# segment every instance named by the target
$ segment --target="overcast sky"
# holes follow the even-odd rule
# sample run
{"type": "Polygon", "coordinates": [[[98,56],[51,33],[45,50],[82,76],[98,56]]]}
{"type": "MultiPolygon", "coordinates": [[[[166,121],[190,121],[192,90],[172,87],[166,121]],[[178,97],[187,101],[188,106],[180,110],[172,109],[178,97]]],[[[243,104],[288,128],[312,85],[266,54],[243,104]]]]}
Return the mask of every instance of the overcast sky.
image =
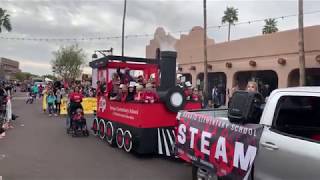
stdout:
{"type": "MultiPolygon", "coordinates": [[[[0,0],[0,7],[6,9],[11,16],[11,22],[14,30],[10,33],[4,32],[0,34],[1,37],[48,38],[75,38],[77,39],[95,37],[113,37],[121,35],[123,0],[115,0],[113,1],[103,0],[0,0]]],[[[193,26],[202,26],[203,22],[202,0],[127,0],[126,34],[130,35],[153,34],[156,28],[160,26],[164,27],[168,32],[186,31],[190,30],[193,26]]],[[[5,57],[20,61],[21,70],[41,75],[51,73],[51,69],[50,62],[53,58],[52,52],[57,50],[61,46],[69,45],[78,43],[80,47],[84,49],[87,55],[87,62],[91,61],[91,55],[95,49],[105,49],[114,48],[114,54],[121,54],[121,38],[87,41],[24,41],[0,39],[0,57],[5,57]]],[[[238,9],[239,13],[239,22],[245,22],[253,20],[297,14],[298,8],[298,0],[285,0],[279,1],[263,0],[256,0],[246,1],[242,0],[230,1],[213,1],[207,0],[208,27],[221,25],[221,18],[227,6],[232,6],[238,9]]],[[[152,36],[136,38],[132,37],[125,40],[125,55],[145,57],[145,48],[152,36]]],[[[262,21],[258,23],[244,24],[233,26],[231,32],[231,38],[236,39],[259,35],[264,24],[262,21]]],[[[309,12],[319,11],[319,12],[304,16],[305,26],[319,25],[320,23],[320,0],[305,0],[304,11],[309,12]]],[[[212,28],[208,29],[208,35],[217,42],[225,41],[227,37],[227,28],[224,27],[220,28],[212,28]]],[[[278,20],[278,27],[280,31],[298,28],[297,17],[290,17],[278,20]]],[[[178,38],[180,33],[170,33],[178,38]]]]}

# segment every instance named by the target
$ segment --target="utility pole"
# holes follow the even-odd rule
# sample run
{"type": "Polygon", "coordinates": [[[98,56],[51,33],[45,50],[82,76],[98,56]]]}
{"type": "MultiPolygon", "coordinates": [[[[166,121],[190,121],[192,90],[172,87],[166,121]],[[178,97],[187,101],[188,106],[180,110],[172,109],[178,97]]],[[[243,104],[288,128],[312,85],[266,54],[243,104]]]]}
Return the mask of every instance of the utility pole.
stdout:
{"type": "Polygon", "coordinates": [[[124,56],[124,34],[125,24],[126,10],[126,4],[127,0],[124,0],[124,7],[123,16],[122,31],[122,56],[124,56]]]}
{"type": "Polygon", "coordinates": [[[305,59],[304,42],[304,32],[303,15],[303,0],[299,0],[299,15],[298,19],[299,23],[299,73],[300,77],[299,82],[300,86],[305,86],[306,84],[305,67],[305,59]]]}
{"type": "Polygon", "coordinates": [[[207,65],[208,67],[207,58],[207,22],[206,5],[206,0],[203,0],[203,4],[204,26],[204,81],[203,92],[205,104],[207,104],[208,98],[208,71],[207,65]]]}

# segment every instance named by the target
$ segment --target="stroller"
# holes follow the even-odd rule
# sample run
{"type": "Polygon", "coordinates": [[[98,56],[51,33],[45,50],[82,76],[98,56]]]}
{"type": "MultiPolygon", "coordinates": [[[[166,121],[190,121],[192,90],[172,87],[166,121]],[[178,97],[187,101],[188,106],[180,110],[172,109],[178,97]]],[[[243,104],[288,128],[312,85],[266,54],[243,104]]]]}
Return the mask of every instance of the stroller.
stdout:
{"type": "Polygon", "coordinates": [[[67,130],[67,134],[72,134],[73,137],[81,136],[89,136],[89,132],[87,128],[86,119],[84,117],[83,109],[79,108],[77,108],[76,111],[72,112],[70,116],[70,124],[68,129],[67,130]]]}
{"type": "Polygon", "coordinates": [[[26,104],[30,103],[28,104],[33,104],[34,99],[36,98],[36,94],[30,92],[26,102],[26,104]]]}

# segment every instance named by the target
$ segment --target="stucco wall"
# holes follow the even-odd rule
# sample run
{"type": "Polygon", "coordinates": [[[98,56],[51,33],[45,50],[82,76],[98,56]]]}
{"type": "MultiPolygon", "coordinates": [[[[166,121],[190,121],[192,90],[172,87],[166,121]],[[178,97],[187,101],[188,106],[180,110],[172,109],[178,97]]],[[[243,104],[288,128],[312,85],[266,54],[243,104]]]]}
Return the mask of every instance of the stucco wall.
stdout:
{"type": "MultiPolygon", "coordinates": [[[[285,31],[271,34],[252,37],[221,43],[214,43],[214,40],[210,39],[208,41],[208,63],[213,66],[208,72],[224,72],[227,77],[227,88],[231,88],[234,83],[234,76],[236,72],[243,71],[272,70],[276,72],[278,76],[278,87],[288,87],[288,76],[291,71],[299,67],[298,44],[298,29],[293,30],[285,31]],[[283,58],[287,61],[285,65],[281,65],[277,62],[279,58],[283,58]],[[256,66],[250,66],[248,62],[252,60],[256,62],[256,66]],[[227,62],[232,64],[231,68],[226,67],[227,62]]],[[[192,76],[192,83],[195,84],[197,75],[203,71],[203,29],[200,27],[194,27],[189,34],[181,35],[176,44],[176,49],[178,53],[178,57],[177,61],[182,69],[181,73],[190,73],[192,76]],[[190,70],[190,66],[195,66],[197,70],[190,70]]],[[[304,28],[306,59],[306,68],[320,68],[320,64],[315,60],[315,56],[320,55],[320,26],[313,26],[304,28]]],[[[154,56],[155,48],[158,44],[152,39],[146,49],[146,57],[154,56]]]]}

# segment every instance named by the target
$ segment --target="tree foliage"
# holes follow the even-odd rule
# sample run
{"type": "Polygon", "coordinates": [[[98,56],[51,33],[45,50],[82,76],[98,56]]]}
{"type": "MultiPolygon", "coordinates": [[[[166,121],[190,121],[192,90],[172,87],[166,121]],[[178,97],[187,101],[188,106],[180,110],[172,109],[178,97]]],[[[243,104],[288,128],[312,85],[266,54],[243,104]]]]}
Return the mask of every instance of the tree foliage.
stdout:
{"type": "Polygon", "coordinates": [[[32,74],[28,72],[19,72],[15,74],[15,78],[19,80],[20,81],[29,80],[33,77],[37,77],[37,75],[32,74]]]}
{"type": "Polygon", "coordinates": [[[224,16],[222,18],[222,24],[228,23],[228,41],[230,41],[230,33],[231,25],[232,25],[236,22],[238,21],[238,9],[236,9],[232,7],[227,7],[227,8],[224,12],[224,16]]]}
{"type": "Polygon", "coordinates": [[[85,58],[86,58],[85,54],[81,48],[80,48],[76,45],[72,45],[70,46],[64,47],[60,47],[58,51],[53,52],[54,58],[51,63],[53,72],[57,74],[67,81],[71,81],[77,79],[75,78],[79,77],[82,71],[81,69],[85,63],[85,58]]]}
{"type": "Polygon", "coordinates": [[[268,34],[273,33],[278,31],[277,25],[277,21],[275,19],[271,18],[270,19],[266,19],[265,22],[265,24],[262,31],[263,34],[268,34]]]}
{"type": "Polygon", "coordinates": [[[12,29],[11,23],[9,18],[10,16],[5,9],[0,8],[0,33],[2,32],[2,28],[6,29],[7,31],[11,31],[12,29]]]}
{"type": "Polygon", "coordinates": [[[231,25],[238,21],[238,9],[236,9],[233,7],[227,7],[227,8],[224,12],[224,16],[222,17],[222,21],[223,25],[225,23],[231,24],[231,25]]]}

